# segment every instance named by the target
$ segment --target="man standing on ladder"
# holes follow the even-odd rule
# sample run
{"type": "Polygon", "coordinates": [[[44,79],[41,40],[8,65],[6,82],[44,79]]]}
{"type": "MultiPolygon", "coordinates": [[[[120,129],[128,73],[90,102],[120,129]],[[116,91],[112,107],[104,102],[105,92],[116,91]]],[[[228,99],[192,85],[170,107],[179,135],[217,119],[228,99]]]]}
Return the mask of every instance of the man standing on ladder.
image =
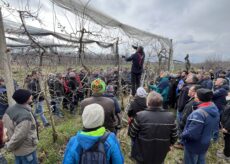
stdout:
{"type": "Polygon", "coordinates": [[[136,48],[136,52],[129,57],[122,56],[123,59],[124,57],[127,62],[132,61],[131,75],[132,91],[132,95],[134,96],[138,87],[140,86],[141,76],[141,75],[143,71],[143,67],[145,56],[145,54],[142,46],[136,47],[137,46],[132,46],[135,50],[136,48]]]}

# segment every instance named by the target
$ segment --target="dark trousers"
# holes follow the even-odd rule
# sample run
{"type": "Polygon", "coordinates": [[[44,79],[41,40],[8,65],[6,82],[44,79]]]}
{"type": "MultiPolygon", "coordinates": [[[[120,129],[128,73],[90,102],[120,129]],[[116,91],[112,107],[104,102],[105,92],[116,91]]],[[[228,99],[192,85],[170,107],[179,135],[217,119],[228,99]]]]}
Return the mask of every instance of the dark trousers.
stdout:
{"type": "Polygon", "coordinates": [[[163,109],[168,109],[169,107],[168,106],[168,102],[163,102],[163,109]]]}
{"type": "Polygon", "coordinates": [[[132,73],[131,76],[132,92],[133,97],[136,93],[137,88],[140,87],[141,73],[138,74],[132,73]]]}
{"type": "Polygon", "coordinates": [[[230,157],[230,134],[225,133],[224,136],[224,140],[225,144],[224,149],[224,155],[228,157],[230,157]]]}

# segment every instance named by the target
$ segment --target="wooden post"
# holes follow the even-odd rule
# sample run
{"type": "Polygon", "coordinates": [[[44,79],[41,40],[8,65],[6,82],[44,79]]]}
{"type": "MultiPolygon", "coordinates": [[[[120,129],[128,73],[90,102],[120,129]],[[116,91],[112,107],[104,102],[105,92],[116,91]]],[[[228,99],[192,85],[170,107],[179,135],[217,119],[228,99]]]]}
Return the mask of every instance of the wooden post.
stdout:
{"type": "Polygon", "coordinates": [[[12,100],[12,96],[14,92],[14,86],[13,82],[11,66],[10,59],[10,53],[7,52],[6,43],[5,35],[4,30],[2,14],[1,9],[0,7],[0,60],[2,65],[3,63],[4,74],[4,78],[6,86],[7,92],[8,101],[9,105],[13,105],[15,103],[13,99],[12,100]]]}
{"type": "Polygon", "coordinates": [[[117,89],[118,95],[116,96],[120,97],[121,95],[121,82],[120,67],[120,61],[119,52],[118,45],[119,39],[118,37],[115,45],[115,55],[117,60],[118,72],[118,84],[117,89]]]}
{"type": "Polygon", "coordinates": [[[170,45],[169,55],[168,62],[168,71],[170,72],[173,68],[173,42],[172,41],[174,40],[170,39],[171,44],[170,45]]]}
{"type": "MultiPolygon", "coordinates": [[[[53,139],[53,143],[55,143],[57,141],[58,137],[58,133],[57,133],[54,121],[52,114],[52,112],[47,96],[48,98],[47,94],[48,95],[47,83],[45,81],[44,85],[45,89],[44,95],[45,101],[49,111],[49,115],[51,123],[52,131],[53,139]]],[[[40,84],[41,86],[41,83],[40,84]]]]}

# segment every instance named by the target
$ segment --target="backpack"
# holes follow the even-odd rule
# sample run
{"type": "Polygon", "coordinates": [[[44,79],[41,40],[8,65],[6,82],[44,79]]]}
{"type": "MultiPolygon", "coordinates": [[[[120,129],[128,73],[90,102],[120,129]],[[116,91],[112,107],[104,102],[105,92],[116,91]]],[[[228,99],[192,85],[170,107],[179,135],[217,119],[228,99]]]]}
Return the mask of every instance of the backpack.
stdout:
{"type": "Polygon", "coordinates": [[[104,146],[104,144],[106,140],[110,133],[109,132],[105,132],[103,136],[89,149],[87,150],[83,150],[81,155],[80,164],[106,164],[106,154],[104,146]]]}

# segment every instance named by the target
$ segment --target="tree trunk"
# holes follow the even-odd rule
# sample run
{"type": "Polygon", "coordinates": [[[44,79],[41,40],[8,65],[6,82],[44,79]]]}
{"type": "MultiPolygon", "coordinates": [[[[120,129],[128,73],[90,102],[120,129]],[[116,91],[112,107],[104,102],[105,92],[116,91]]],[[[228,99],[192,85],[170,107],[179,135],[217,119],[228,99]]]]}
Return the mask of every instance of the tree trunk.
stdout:
{"type": "Polygon", "coordinates": [[[9,105],[13,105],[15,103],[12,97],[14,90],[14,86],[13,82],[11,66],[10,59],[10,54],[11,53],[7,52],[5,36],[3,22],[1,8],[0,9],[0,59],[2,66],[3,64],[4,74],[4,78],[7,90],[7,94],[8,100],[9,105]]]}

